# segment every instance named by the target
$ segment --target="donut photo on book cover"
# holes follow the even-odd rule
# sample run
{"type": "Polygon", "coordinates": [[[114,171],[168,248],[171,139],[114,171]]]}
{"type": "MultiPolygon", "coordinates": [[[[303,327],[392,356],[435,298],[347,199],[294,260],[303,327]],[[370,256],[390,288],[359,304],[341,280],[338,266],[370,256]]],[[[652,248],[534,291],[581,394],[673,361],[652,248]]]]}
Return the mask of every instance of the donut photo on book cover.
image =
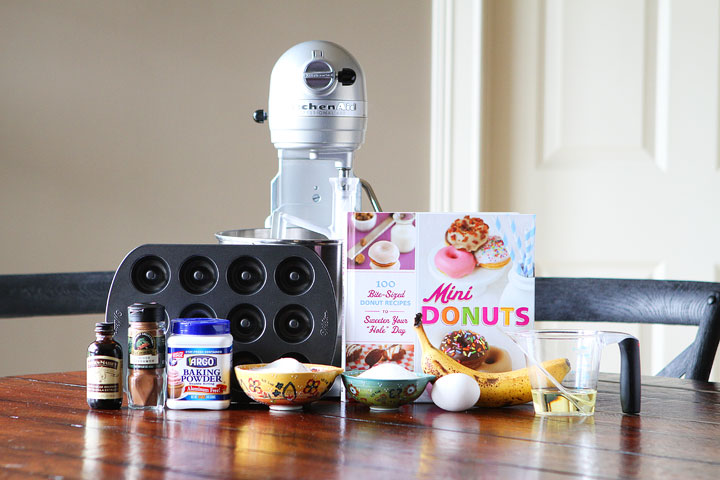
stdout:
{"type": "Polygon", "coordinates": [[[345,350],[345,367],[347,371],[354,370],[367,370],[377,365],[384,363],[395,363],[405,368],[410,371],[414,370],[415,365],[414,344],[379,344],[373,343],[367,344],[351,343],[346,345],[345,350]]]}
{"type": "Polygon", "coordinates": [[[434,229],[435,242],[429,246],[430,253],[425,260],[430,274],[438,281],[451,281],[458,285],[474,285],[477,292],[484,290],[487,286],[505,277],[512,262],[510,252],[506,245],[506,240],[499,233],[495,227],[490,225],[490,219],[467,215],[455,217],[441,216],[446,221],[438,224],[439,228],[434,229]]]}
{"type": "Polygon", "coordinates": [[[382,271],[415,270],[415,249],[417,238],[414,213],[350,212],[348,222],[348,238],[347,265],[349,269],[382,271]]]}
{"type": "Polygon", "coordinates": [[[509,353],[506,349],[496,346],[491,346],[484,336],[472,330],[456,330],[445,334],[438,347],[443,352],[466,367],[479,371],[494,373],[499,373],[513,370],[512,361],[509,353]]]}
{"type": "Polygon", "coordinates": [[[511,263],[511,258],[504,241],[482,218],[467,215],[454,219],[442,233],[442,239],[429,258],[433,270],[440,278],[445,277],[456,281],[463,279],[470,281],[496,280],[501,276],[498,272],[511,263]]]}

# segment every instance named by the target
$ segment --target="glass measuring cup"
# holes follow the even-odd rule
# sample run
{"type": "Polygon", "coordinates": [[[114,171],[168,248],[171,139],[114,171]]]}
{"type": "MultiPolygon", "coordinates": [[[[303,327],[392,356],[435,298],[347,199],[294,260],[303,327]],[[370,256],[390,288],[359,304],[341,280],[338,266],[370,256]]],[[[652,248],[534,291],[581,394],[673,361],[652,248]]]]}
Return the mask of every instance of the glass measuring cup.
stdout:
{"type": "Polygon", "coordinates": [[[595,408],[599,367],[602,350],[606,345],[618,343],[621,355],[620,394],[623,413],[631,414],[640,413],[640,373],[639,344],[638,339],[626,333],[585,330],[529,330],[518,332],[506,332],[525,354],[528,368],[535,411],[536,415],[593,415],[595,408]],[[566,358],[570,365],[570,370],[561,381],[556,380],[542,365],[544,361],[566,358]]]}

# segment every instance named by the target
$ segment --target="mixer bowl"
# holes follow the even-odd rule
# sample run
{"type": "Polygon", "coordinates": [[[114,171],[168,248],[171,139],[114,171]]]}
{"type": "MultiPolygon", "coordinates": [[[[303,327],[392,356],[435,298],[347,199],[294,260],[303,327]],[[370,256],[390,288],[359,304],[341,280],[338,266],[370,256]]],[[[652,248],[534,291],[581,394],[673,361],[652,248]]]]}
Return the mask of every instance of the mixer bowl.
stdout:
{"type": "Polygon", "coordinates": [[[335,289],[338,311],[340,313],[342,285],[341,281],[342,261],[342,241],[338,240],[328,239],[320,234],[303,228],[288,228],[286,232],[287,238],[280,239],[271,237],[271,228],[256,228],[254,229],[242,229],[222,231],[215,234],[220,244],[265,245],[271,244],[292,245],[300,245],[312,249],[318,255],[330,274],[331,280],[335,289]]]}
{"type": "Polygon", "coordinates": [[[215,234],[220,244],[299,244],[313,248],[318,245],[334,245],[339,246],[340,240],[330,240],[318,233],[302,228],[289,228],[286,230],[287,234],[287,238],[279,239],[275,238],[271,238],[271,229],[267,228],[256,228],[252,229],[242,229],[222,231],[215,234]]]}
{"type": "MultiPolygon", "coordinates": [[[[342,313],[342,247],[343,243],[339,240],[328,239],[320,234],[303,228],[287,228],[285,238],[280,239],[271,237],[271,228],[256,228],[254,229],[241,229],[221,231],[215,234],[220,244],[263,245],[278,244],[283,245],[300,245],[311,249],[317,254],[328,271],[335,291],[335,296],[339,323],[342,313]]],[[[336,347],[333,365],[340,365],[341,359],[341,329],[338,327],[338,336],[336,340],[336,347]]]]}

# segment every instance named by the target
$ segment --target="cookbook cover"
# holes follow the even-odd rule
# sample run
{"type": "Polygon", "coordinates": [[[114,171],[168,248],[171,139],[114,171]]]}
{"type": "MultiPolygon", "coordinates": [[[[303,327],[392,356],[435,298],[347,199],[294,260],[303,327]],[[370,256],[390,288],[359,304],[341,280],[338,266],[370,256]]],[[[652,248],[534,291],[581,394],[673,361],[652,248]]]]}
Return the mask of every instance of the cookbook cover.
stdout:
{"type": "Polygon", "coordinates": [[[498,213],[363,213],[349,213],[345,275],[345,320],[343,341],[345,370],[365,370],[384,362],[393,362],[420,373],[422,352],[413,323],[417,313],[422,313],[423,327],[433,345],[464,365],[479,371],[502,372],[525,367],[524,356],[502,330],[532,329],[534,319],[534,257],[535,215],[498,213]]]}

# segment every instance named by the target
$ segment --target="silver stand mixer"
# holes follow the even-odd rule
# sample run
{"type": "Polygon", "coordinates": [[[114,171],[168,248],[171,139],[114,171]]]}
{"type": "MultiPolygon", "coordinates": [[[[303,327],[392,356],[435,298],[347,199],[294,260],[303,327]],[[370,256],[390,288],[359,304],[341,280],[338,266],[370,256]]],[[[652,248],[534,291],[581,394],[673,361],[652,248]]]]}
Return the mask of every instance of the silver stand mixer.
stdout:
{"type": "MultiPolygon", "coordinates": [[[[279,169],[271,184],[271,209],[264,228],[222,231],[215,234],[221,244],[298,244],[314,250],[330,274],[334,289],[339,324],[342,325],[343,299],[342,274],[343,252],[342,243],[346,234],[348,212],[361,210],[361,193],[364,188],[375,212],[382,210],[370,185],[354,175],[352,170],[354,154],[364,141],[367,118],[366,92],[363,72],[357,61],[342,47],[327,41],[309,41],[293,46],[278,59],[271,73],[268,111],[256,110],[253,117],[257,123],[269,122],[272,142],[278,150],[279,169]]],[[[334,350],[334,365],[341,365],[341,327],[335,342],[330,343],[334,350]]]]}
{"type": "Polygon", "coordinates": [[[354,153],[363,144],[367,122],[366,90],[362,68],[351,54],[336,44],[324,41],[307,41],[294,46],[283,54],[276,63],[271,74],[268,112],[257,110],[253,116],[258,123],[268,120],[272,142],[278,151],[279,169],[271,184],[271,211],[264,225],[272,230],[272,238],[286,238],[288,227],[300,227],[320,234],[329,239],[343,239],[345,234],[347,211],[361,211],[361,187],[365,190],[374,210],[381,211],[380,206],[370,184],[354,176],[352,169],[354,153]]]}

